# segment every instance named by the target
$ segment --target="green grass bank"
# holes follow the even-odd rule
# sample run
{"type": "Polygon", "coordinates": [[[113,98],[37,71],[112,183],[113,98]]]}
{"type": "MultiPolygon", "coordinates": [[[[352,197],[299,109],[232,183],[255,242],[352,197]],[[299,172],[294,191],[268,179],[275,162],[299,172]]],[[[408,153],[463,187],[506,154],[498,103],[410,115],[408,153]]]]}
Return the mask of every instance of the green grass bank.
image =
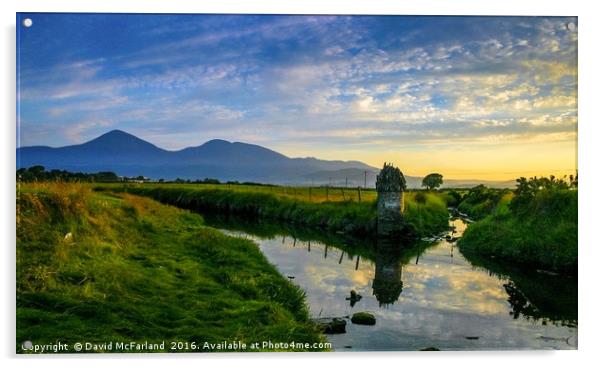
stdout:
{"type": "MultiPolygon", "coordinates": [[[[218,189],[205,189],[201,187],[161,187],[160,185],[148,186],[144,185],[98,186],[102,190],[111,190],[149,197],[166,204],[196,211],[204,211],[235,215],[252,218],[264,218],[332,231],[360,237],[374,237],[376,233],[377,218],[376,211],[376,201],[369,202],[337,201],[316,202],[280,197],[272,193],[218,189]]],[[[405,228],[410,234],[418,236],[439,233],[448,227],[448,214],[445,201],[435,193],[410,192],[404,194],[405,209],[404,214],[405,228]]]]}
{"type": "Polygon", "coordinates": [[[46,183],[24,185],[19,188],[17,198],[17,333],[17,352],[25,339],[34,343],[77,342],[140,342],[159,343],[165,339],[168,348],[170,341],[219,343],[225,341],[259,342],[263,341],[317,343],[325,341],[310,321],[303,291],[279,274],[252,241],[230,237],[204,225],[201,216],[148,199],[123,193],[93,192],[88,185],[77,184],[46,183]]]}
{"type": "Polygon", "coordinates": [[[459,242],[460,249],[475,255],[498,259],[522,266],[562,273],[577,274],[578,242],[578,220],[577,216],[578,194],[577,189],[534,189],[528,194],[515,195],[510,201],[501,200],[492,212],[479,221],[470,225],[459,242]]]}

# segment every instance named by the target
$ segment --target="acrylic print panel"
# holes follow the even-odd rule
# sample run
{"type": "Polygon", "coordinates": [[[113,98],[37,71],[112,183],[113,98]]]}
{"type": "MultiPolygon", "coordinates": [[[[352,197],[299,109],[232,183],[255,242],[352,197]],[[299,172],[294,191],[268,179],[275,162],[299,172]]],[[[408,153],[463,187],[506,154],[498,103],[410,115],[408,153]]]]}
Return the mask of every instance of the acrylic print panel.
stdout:
{"type": "Polygon", "coordinates": [[[577,43],[578,21],[573,17],[347,16],[109,14],[18,13],[17,18],[17,89],[18,93],[16,349],[18,353],[168,352],[497,350],[577,348],[577,43]]]}

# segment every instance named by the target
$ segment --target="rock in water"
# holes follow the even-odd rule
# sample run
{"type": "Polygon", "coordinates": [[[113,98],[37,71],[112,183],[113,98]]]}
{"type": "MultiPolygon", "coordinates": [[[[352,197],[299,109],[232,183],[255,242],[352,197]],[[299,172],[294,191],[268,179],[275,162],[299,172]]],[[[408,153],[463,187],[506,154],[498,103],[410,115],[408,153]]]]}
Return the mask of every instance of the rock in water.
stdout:
{"type": "Polygon", "coordinates": [[[338,334],[346,332],[346,321],[339,318],[335,318],[329,319],[320,319],[314,320],[318,325],[319,329],[326,334],[338,334]]]}
{"type": "Polygon", "coordinates": [[[338,318],[333,318],[332,321],[327,324],[324,330],[324,333],[329,334],[334,334],[345,333],[346,331],[346,321],[338,318]]]}
{"type": "Polygon", "coordinates": [[[427,347],[419,350],[422,351],[439,351],[441,350],[435,347],[427,347]]]}
{"type": "Polygon", "coordinates": [[[376,321],[375,316],[367,312],[359,312],[352,315],[351,322],[355,324],[366,325],[375,325],[376,321]]]}
{"type": "Polygon", "coordinates": [[[360,299],[361,301],[362,296],[354,290],[351,290],[350,295],[350,297],[348,297],[345,299],[350,301],[350,306],[353,307],[360,299]]]}

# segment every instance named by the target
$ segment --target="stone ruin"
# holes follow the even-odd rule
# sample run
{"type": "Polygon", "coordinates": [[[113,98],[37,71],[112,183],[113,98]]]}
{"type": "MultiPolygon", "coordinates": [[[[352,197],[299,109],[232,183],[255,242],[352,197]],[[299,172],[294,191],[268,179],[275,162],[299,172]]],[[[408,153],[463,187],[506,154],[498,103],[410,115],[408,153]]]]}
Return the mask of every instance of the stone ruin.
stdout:
{"type": "Polygon", "coordinates": [[[391,237],[402,230],[403,222],[403,210],[404,206],[403,197],[403,192],[406,188],[405,178],[399,168],[395,167],[391,164],[385,163],[383,168],[378,175],[376,180],[377,198],[377,235],[383,237],[391,237]]]}

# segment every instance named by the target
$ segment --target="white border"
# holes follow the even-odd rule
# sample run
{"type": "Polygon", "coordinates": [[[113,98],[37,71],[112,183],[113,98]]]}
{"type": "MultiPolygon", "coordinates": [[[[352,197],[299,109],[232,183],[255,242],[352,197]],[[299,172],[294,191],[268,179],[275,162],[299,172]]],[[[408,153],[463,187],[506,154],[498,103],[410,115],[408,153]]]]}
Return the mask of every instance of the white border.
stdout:
{"type": "Polygon", "coordinates": [[[338,364],[348,366],[374,364],[393,364],[503,366],[526,363],[545,366],[589,365],[602,359],[598,354],[600,333],[600,285],[597,270],[602,243],[593,233],[600,219],[601,197],[598,186],[602,183],[600,172],[600,126],[602,122],[602,93],[598,92],[602,83],[600,79],[602,20],[594,1],[570,0],[527,1],[523,0],[488,1],[466,0],[366,0],[362,1],[346,0],[222,0],[209,2],[174,0],[145,0],[141,1],[107,0],[88,1],[84,0],[4,0],[0,3],[2,28],[0,61],[3,85],[1,90],[2,122],[2,158],[3,170],[1,212],[2,253],[0,304],[1,313],[0,356],[5,365],[28,366],[36,364],[47,366],[104,366],[108,363],[120,363],[120,357],[129,365],[162,366],[172,360],[179,365],[197,365],[228,366],[242,364],[253,366],[327,364],[338,364]],[[564,15],[579,17],[579,159],[580,180],[579,225],[580,268],[579,351],[545,352],[504,352],[388,353],[273,354],[148,356],[128,355],[97,356],[83,360],[75,356],[19,357],[14,356],[14,300],[15,188],[14,184],[15,160],[15,12],[122,12],[153,13],[261,13],[316,14],[511,15],[564,15]]]}

